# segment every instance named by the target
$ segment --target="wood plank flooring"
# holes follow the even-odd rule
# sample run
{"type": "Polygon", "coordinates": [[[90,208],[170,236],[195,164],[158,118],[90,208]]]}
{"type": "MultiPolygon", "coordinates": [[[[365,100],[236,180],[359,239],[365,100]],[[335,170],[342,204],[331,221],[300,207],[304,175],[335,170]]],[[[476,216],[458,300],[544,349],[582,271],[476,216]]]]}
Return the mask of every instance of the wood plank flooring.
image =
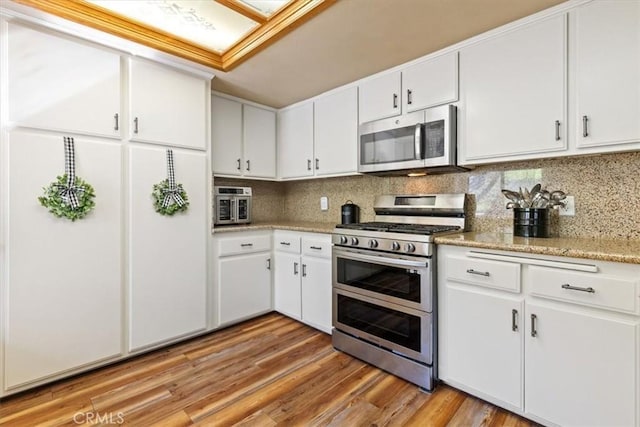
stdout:
{"type": "Polygon", "coordinates": [[[333,349],[329,336],[278,314],[271,314],[198,338],[11,397],[0,400],[0,425],[15,426],[101,425],[164,426],[277,426],[529,426],[533,423],[445,385],[440,385],[433,394],[422,393],[416,386],[333,349]]]}

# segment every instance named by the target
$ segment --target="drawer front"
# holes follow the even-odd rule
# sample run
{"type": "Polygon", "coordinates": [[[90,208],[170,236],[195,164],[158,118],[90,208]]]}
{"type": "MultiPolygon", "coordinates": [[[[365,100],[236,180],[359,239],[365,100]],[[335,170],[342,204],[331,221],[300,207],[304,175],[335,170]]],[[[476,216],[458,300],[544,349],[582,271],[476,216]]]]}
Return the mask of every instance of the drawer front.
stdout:
{"type": "Polygon", "coordinates": [[[531,294],[535,296],[627,313],[639,313],[639,279],[596,273],[588,273],[569,271],[559,269],[534,266],[528,266],[527,279],[530,284],[531,294]]]}
{"type": "Polygon", "coordinates": [[[291,253],[300,254],[301,250],[301,239],[300,234],[280,231],[274,231],[274,249],[278,251],[291,253]]]}
{"type": "Polygon", "coordinates": [[[269,235],[258,236],[252,235],[254,236],[241,236],[220,238],[218,242],[218,250],[219,256],[225,256],[266,251],[271,251],[271,240],[269,235]]]}
{"type": "Polygon", "coordinates": [[[302,252],[304,255],[313,256],[324,258],[331,258],[331,236],[327,235],[328,236],[320,236],[317,238],[313,238],[303,237],[302,242],[302,252]]]}
{"type": "Polygon", "coordinates": [[[519,293],[521,289],[521,266],[519,263],[474,259],[465,257],[449,256],[447,259],[447,279],[453,281],[514,292],[519,293]]]}

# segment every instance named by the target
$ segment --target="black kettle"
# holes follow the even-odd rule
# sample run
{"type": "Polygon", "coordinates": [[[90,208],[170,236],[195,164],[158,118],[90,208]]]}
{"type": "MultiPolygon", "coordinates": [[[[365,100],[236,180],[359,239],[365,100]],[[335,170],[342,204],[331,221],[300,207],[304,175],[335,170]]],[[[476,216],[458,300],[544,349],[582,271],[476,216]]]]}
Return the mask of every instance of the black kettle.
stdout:
{"type": "Polygon", "coordinates": [[[345,204],[341,206],[341,223],[346,224],[359,223],[359,206],[355,204],[349,199],[345,204]]]}

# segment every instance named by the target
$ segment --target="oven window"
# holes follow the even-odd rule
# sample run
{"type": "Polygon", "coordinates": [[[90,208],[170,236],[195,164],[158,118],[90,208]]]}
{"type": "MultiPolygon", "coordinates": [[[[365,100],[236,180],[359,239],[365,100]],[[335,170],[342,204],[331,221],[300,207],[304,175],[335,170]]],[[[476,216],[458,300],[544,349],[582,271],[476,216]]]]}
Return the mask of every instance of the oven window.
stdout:
{"type": "Polygon", "coordinates": [[[237,200],[238,208],[238,219],[243,220],[249,219],[248,218],[248,200],[246,199],[239,199],[237,200]]]}
{"type": "Polygon", "coordinates": [[[231,219],[231,200],[229,199],[219,199],[218,202],[218,220],[225,221],[227,221],[231,219]]]}
{"type": "Polygon", "coordinates": [[[420,287],[421,275],[414,270],[410,270],[405,268],[391,267],[374,263],[354,260],[337,257],[337,280],[339,283],[399,298],[404,300],[421,303],[420,287]]]}
{"type": "Polygon", "coordinates": [[[381,306],[358,300],[338,293],[337,298],[337,322],[381,338],[417,352],[421,352],[421,321],[420,317],[381,306]]]}

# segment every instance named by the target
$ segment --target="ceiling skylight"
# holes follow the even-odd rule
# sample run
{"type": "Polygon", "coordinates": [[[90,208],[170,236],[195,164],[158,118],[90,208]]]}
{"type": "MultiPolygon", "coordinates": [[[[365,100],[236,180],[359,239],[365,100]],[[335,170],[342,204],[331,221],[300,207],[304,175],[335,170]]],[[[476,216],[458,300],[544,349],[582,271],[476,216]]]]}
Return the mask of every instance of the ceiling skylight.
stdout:
{"type": "Polygon", "coordinates": [[[286,4],[289,3],[289,0],[239,0],[240,2],[245,4],[267,17],[271,16],[273,14],[280,9],[286,4]]]}
{"type": "Polygon", "coordinates": [[[145,24],[167,32],[184,39],[190,40],[200,45],[218,52],[226,51],[258,25],[258,23],[234,11],[211,0],[89,0],[89,2],[145,24]]]}

